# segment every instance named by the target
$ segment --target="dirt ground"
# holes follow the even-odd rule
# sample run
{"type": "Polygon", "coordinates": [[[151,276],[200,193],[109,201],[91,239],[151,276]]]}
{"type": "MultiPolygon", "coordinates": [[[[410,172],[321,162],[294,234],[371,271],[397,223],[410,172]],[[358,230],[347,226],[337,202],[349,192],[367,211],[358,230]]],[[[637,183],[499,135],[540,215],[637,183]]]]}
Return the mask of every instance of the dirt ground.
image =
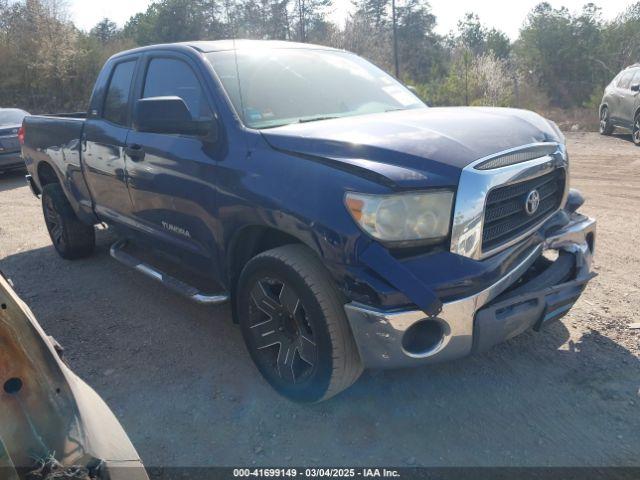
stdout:
{"type": "Polygon", "coordinates": [[[147,466],[270,465],[579,466],[640,466],[640,332],[627,326],[640,320],[640,151],[625,137],[602,138],[596,134],[569,134],[572,186],[581,189],[588,200],[582,211],[598,218],[596,267],[599,274],[569,315],[541,333],[527,333],[484,354],[451,363],[407,370],[366,372],[352,388],[328,402],[311,406],[295,405],[279,397],[261,378],[246,354],[238,328],[231,323],[228,307],[205,307],[193,304],[110,259],[108,235],[100,235],[97,254],[88,260],[68,262],[57,257],[46,234],[39,203],[26,188],[21,173],[0,176],[0,268],[13,280],[19,294],[29,304],[44,328],[64,346],[72,368],[99,392],[117,414],[147,466]]]}

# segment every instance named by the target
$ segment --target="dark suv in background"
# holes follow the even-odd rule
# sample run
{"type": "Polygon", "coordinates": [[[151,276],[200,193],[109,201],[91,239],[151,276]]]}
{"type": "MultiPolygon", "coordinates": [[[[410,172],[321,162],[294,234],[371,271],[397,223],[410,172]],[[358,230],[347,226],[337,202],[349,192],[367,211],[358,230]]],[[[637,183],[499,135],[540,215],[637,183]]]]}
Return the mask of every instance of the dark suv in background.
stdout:
{"type": "Polygon", "coordinates": [[[24,168],[24,163],[21,156],[20,145],[18,137],[19,131],[24,118],[29,112],[14,108],[0,108],[0,172],[18,168],[24,168]]]}
{"type": "Polygon", "coordinates": [[[608,135],[612,133],[616,127],[632,132],[632,138],[635,145],[640,146],[640,64],[635,64],[620,72],[606,88],[600,108],[600,133],[604,135],[608,135]]]}

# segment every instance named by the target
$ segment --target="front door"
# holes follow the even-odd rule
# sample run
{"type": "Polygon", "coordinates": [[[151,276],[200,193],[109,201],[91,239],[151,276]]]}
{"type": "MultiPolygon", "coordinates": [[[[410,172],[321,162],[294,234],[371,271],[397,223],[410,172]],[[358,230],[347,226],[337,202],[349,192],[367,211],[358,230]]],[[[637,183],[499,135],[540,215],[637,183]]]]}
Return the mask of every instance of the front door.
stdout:
{"type": "Polygon", "coordinates": [[[612,99],[610,108],[611,120],[617,125],[626,126],[627,122],[624,117],[624,104],[626,100],[627,92],[630,92],[631,82],[635,72],[631,70],[626,70],[621,76],[612,94],[612,99]]]}
{"type": "MultiPolygon", "coordinates": [[[[219,156],[215,140],[209,136],[181,135],[140,132],[133,129],[127,138],[128,152],[138,152],[127,157],[127,171],[129,191],[132,199],[133,215],[136,221],[153,231],[156,238],[162,241],[158,246],[167,246],[172,253],[188,251],[195,255],[191,257],[194,267],[210,269],[210,262],[217,266],[217,250],[214,238],[214,221],[216,204],[215,181],[216,160],[219,156]],[[209,262],[201,262],[204,256],[209,262]]],[[[214,121],[213,111],[205,95],[201,82],[189,60],[180,56],[168,56],[148,57],[145,76],[139,98],[177,96],[183,99],[194,119],[214,121]]]]}

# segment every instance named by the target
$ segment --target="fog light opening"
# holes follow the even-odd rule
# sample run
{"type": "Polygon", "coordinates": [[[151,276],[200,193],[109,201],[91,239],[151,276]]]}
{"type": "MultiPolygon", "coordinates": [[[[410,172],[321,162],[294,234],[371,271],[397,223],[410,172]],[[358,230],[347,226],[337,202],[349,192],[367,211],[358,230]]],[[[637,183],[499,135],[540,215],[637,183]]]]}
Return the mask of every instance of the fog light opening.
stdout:
{"type": "Polygon", "coordinates": [[[594,253],[595,243],[594,234],[591,232],[586,235],[586,239],[587,243],[589,249],[592,254],[594,253]]]}
{"type": "Polygon", "coordinates": [[[415,323],[408,328],[404,334],[402,340],[402,346],[406,353],[412,356],[427,356],[436,350],[442,344],[445,334],[445,329],[442,321],[431,319],[426,319],[415,323]]]}

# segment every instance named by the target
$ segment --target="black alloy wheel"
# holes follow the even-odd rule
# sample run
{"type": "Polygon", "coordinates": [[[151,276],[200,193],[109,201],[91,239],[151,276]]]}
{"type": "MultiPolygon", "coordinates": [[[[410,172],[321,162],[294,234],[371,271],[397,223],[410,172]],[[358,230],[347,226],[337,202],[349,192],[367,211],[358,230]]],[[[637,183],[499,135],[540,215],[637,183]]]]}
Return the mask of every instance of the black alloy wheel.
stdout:
{"type": "Polygon", "coordinates": [[[53,244],[56,250],[63,250],[66,248],[64,235],[63,222],[60,216],[56,210],[51,196],[45,196],[43,199],[43,206],[45,223],[48,230],[53,244]]]}
{"type": "Polygon", "coordinates": [[[64,193],[60,184],[46,184],[42,189],[42,206],[45,223],[54,247],[61,257],[70,260],[87,257],[93,252],[95,244],[95,233],[93,225],[83,223],[79,220],[64,193]]]}
{"type": "Polygon", "coordinates": [[[275,248],[256,255],[245,265],[238,281],[235,296],[237,316],[247,349],[259,372],[276,391],[291,400],[299,402],[316,402],[328,399],[353,384],[362,373],[363,367],[344,309],[345,299],[318,255],[305,246],[298,243],[275,248]]]}
{"type": "Polygon", "coordinates": [[[251,300],[249,326],[249,331],[253,338],[253,343],[264,366],[272,369],[275,374],[287,383],[294,384],[302,382],[312,374],[317,361],[317,349],[312,328],[305,308],[294,288],[285,281],[267,277],[256,279],[250,294],[251,300]]]}

